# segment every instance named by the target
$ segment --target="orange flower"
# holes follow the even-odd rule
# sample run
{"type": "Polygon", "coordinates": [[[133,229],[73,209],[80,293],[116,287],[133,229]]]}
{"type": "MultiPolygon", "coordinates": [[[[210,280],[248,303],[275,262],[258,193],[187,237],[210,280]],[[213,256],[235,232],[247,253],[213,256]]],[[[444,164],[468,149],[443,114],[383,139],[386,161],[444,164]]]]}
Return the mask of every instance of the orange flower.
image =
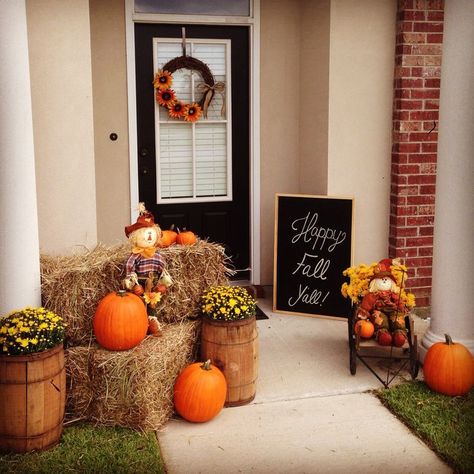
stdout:
{"type": "Polygon", "coordinates": [[[183,118],[185,110],[185,107],[183,103],[179,101],[177,101],[170,105],[168,107],[170,117],[177,119],[183,118]]]}
{"type": "Polygon", "coordinates": [[[155,75],[153,83],[155,89],[162,90],[166,90],[170,88],[173,80],[173,78],[170,72],[166,71],[158,71],[155,75]]]}
{"type": "Polygon", "coordinates": [[[184,120],[190,122],[196,122],[200,118],[202,111],[201,107],[196,103],[192,103],[194,104],[186,104],[184,108],[184,120]]]}
{"type": "Polygon", "coordinates": [[[164,90],[157,90],[156,94],[156,98],[158,102],[161,106],[168,107],[169,107],[175,103],[176,99],[175,92],[171,89],[168,89],[164,90]]]}

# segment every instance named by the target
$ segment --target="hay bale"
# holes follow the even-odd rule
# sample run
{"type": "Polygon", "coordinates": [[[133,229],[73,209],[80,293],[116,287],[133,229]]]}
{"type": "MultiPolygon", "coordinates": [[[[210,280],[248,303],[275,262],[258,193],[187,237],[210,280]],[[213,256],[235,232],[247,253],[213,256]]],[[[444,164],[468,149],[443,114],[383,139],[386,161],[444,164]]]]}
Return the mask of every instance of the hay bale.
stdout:
{"type": "MultiPolygon", "coordinates": [[[[123,276],[123,265],[131,251],[128,245],[109,247],[98,245],[95,249],[71,256],[41,256],[42,296],[42,305],[64,317],[67,324],[66,333],[68,345],[87,345],[93,342],[92,318],[98,303],[106,294],[120,288],[123,276]]],[[[227,267],[227,259],[222,246],[199,239],[196,244],[189,246],[177,245],[160,250],[167,263],[167,268],[174,282],[159,304],[157,314],[160,321],[169,323],[177,322],[196,317],[199,312],[199,302],[202,294],[209,286],[227,284],[230,271],[227,267]]]]}
{"type": "Polygon", "coordinates": [[[103,349],[94,344],[88,347],[75,347],[67,350],[66,367],[68,380],[67,419],[83,418],[101,425],[130,427],[142,431],[157,430],[173,415],[173,389],[175,380],[180,371],[194,359],[196,355],[200,321],[185,321],[180,323],[165,325],[162,337],[149,337],[132,350],[116,352],[103,349]]]}

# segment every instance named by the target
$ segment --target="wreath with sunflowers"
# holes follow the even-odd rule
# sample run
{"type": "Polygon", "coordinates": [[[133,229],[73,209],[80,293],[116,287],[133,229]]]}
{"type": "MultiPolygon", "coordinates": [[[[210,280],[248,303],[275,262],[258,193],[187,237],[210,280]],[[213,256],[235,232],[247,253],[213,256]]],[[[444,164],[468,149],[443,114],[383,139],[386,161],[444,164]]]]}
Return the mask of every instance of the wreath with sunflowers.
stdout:
{"type": "Polygon", "coordinates": [[[168,110],[169,116],[174,119],[182,119],[188,122],[195,122],[199,120],[201,116],[207,117],[207,111],[215,92],[220,92],[223,96],[224,84],[220,82],[216,84],[213,76],[208,66],[201,61],[193,57],[187,56],[181,56],[173,59],[164,65],[162,69],[157,72],[154,77],[153,84],[156,91],[155,95],[157,103],[168,110]],[[177,97],[175,91],[171,88],[173,81],[173,73],[179,69],[186,69],[195,70],[199,72],[204,82],[200,85],[198,90],[203,92],[203,96],[199,102],[185,103],[177,97]]]}

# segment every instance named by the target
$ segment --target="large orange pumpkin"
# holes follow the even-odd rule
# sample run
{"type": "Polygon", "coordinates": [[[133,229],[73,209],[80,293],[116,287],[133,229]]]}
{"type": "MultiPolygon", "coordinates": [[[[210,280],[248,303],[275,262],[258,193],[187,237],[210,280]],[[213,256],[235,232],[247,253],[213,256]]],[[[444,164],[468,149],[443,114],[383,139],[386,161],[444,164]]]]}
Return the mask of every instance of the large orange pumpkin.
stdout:
{"type": "Polygon", "coordinates": [[[429,349],[425,357],[423,365],[423,370],[425,382],[433,391],[451,396],[463,395],[469,392],[474,384],[474,360],[472,355],[468,349],[460,343],[454,343],[449,335],[445,334],[446,341],[433,344],[429,349]]]}
{"type": "Polygon", "coordinates": [[[225,377],[221,371],[208,360],[204,363],[194,363],[188,366],[181,372],[176,381],[174,388],[174,402],[176,410],[184,419],[193,422],[203,422],[208,421],[215,417],[223,408],[226,397],[227,389],[227,385],[225,377]]]}
{"type": "Polygon", "coordinates": [[[196,243],[197,239],[196,235],[191,231],[187,230],[183,230],[182,232],[179,232],[176,238],[176,243],[182,245],[192,245],[196,243]]]}
{"type": "Polygon", "coordinates": [[[146,307],[141,299],[132,293],[122,290],[108,294],[98,304],[93,320],[93,326],[96,339],[100,345],[109,350],[125,350],[133,348],[137,345],[145,338],[148,327],[148,319],[146,307]]]}

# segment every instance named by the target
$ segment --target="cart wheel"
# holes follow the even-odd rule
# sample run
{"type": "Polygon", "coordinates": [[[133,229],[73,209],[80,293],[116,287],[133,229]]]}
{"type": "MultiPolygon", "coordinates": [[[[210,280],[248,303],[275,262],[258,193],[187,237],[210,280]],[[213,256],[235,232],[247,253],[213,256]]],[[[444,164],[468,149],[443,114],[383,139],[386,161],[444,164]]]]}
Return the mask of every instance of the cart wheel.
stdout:
{"type": "Polygon", "coordinates": [[[354,375],[356,374],[357,366],[357,358],[356,351],[355,342],[353,338],[351,338],[350,341],[350,372],[353,376],[354,375]]]}
{"type": "Polygon", "coordinates": [[[417,341],[417,337],[415,334],[413,337],[413,343],[411,347],[410,354],[410,372],[412,379],[416,379],[417,375],[418,375],[419,369],[420,364],[418,360],[417,341]]]}

